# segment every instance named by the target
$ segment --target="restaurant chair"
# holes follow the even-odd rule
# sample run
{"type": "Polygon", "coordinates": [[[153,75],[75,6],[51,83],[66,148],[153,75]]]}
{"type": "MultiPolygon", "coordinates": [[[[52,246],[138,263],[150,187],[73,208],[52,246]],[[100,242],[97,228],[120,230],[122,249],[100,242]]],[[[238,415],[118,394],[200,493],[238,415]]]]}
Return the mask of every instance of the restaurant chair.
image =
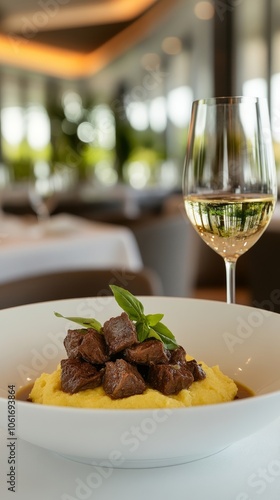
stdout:
{"type": "Polygon", "coordinates": [[[128,290],[135,295],[162,295],[162,287],[160,279],[154,271],[148,268],[144,268],[138,271],[129,271],[121,269],[94,269],[72,270],[31,276],[7,282],[0,285],[0,309],[2,309],[25,304],[43,302],[52,300],[113,295],[108,285],[112,284],[120,286],[128,290]]]}
{"type": "Polygon", "coordinates": [[[188,220],[184,209],[182,196],[175,195],[168,198],[163,205],[161,213],[144,218],[130,225],[136,239],[144,265],[152,269],[157,273],[161,280],[163,287],[164,294],[168,296],[174,296],[189,297],[193,296],[198,268],[197,241],[197,235],[188,220]]]}
{"type": "Polygon", "coordinates": [[[248,283],[250,287],[251,297],[251,305],[258,308],[268,310],[280,314],[280,268],[279,264],[280,244],[280,233],[276,230],[267,230],[248,253],[248,270],[249,278],[248,283]]]}

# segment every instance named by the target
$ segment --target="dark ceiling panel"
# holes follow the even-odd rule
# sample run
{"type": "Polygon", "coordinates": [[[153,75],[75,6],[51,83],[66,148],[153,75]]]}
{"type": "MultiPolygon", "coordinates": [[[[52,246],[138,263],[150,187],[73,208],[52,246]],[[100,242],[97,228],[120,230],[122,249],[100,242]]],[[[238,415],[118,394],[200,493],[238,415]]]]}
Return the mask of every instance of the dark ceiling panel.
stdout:
{"type": "Polygon", "coordinates": [[[62,30],[39,32],[31,39],[36,42],[63,49],[76,51],[85,54],[93,51],[97,49],[132,23],[127,22],[125,23],[119,23],[106,25],[90,26],[62,30]]]}
{"type": "MultiPolygon", "coordinates": [[[[81,26],[74,26],[70,28],[66,27],[61,29],[48,29],[48,23],[35,30],[31,22],[30,27],[28,19],[23,16],[21,29],[11,34],[19,39],[21,39],[25,42],[29,40],[53,47],[64,49],[71,50],[85,54],[92,52],[97,49],[109,40],[136,21],[147,14],[159,1],[154,1],[149,7],[144,9],[141,13],[135,16],[128,21],[107,23],[108,24],[96,24],[81,26]]],[[[11,35],[5,31],[1,22],[5,17],[5,13],[15,12],[15,7],[8,12],[2,9],[2,16],[0,16],[0,34],[11,35]]],[[[84,0],[80,5],[88,5],[88,9],[96,3],[95,1],[84,0]]],[[[37,2],[25,0],[27,9],[26,14],[28,17],[28,7],[33,4],[36,8],[37,2]]],[[[20,9],[23,14],[25,5],[24,1],[20,3],[20,9]]],[[[77,0],[74,1],[77,5],[77,0]]]]}

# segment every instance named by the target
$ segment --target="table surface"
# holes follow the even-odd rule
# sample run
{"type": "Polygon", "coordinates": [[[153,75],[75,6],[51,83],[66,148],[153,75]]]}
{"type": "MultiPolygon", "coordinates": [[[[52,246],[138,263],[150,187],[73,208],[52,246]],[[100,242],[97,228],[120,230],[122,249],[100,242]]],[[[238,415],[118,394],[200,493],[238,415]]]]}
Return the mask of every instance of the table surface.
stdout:
{"type": "Polygon", "coordinates": [[[134,271],[140,270],[143,265],[139,249],[133,233],[126,227],[90,221],[79,217],[66,214],[62,214],[52,217],[48,222],[39,224],[34,218],[19,218],[12,216],[7,216],[0,221],[0,282],[6,282],[10,280],[45,272],[49,272],[73,269],[94,268],[106,268],[119,267],[134,271]]]}
{"type": "Polygon", "coordinates": [[[280,418],[261,431],[208,458],[177,466],[148,469],[108,469],[76,463],[20,440],[17,441],[16,470],[16,492],[13,494],[8,491],[7,476],[8,467],[7,436],[4,430],[0,429],[0,500],[16,499],[21,500],[127,500],[142,500],[144,496],[148,499],[175,500],[280,500],[280,418]]]}

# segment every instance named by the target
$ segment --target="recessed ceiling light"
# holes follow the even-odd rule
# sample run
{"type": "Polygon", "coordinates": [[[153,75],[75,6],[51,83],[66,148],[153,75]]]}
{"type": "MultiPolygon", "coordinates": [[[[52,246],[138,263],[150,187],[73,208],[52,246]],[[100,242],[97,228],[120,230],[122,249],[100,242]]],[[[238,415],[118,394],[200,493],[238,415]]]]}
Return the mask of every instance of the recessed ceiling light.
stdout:
{"type": "Polygon", "coordinates": [[[209,20],[213,18],[214,16],[215,11],[214,7],[212,3],[208,1],[200,1],[195,5],[194,10],[194,12],[197,18],[201,20],[209,20]]]}

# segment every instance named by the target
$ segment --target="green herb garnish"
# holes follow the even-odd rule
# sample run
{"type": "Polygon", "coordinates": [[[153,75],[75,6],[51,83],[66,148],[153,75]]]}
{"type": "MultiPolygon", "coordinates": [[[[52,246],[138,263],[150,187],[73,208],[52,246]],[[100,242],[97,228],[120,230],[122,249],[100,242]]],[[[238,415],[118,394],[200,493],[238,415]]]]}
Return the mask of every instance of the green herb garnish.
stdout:
{"type": "Polygon", "coordinates": [[[120,306],[128,315],[131,321],[135,321],[138,340],[141,342],[149,338],[155,338],[162,341],[165,347],[170,350],[174,349],[178,346],[174,336],[172,333],[161,321],[164,315],[162,314],[154,314],[144,315],[144,308],[142,303],[128,291],[115,285],[109,285],[117,302],[120,306]]]}
{"type": "Polygon", "coordinates": [[[86,328],[93,328],[100,333],[102,328],[102,326],[100,322],[93,318],[73,317],[66,317],[61,314],[57,312],[54,312],[55,316],[69,320],[74,322],[86,328]]]}
{"type": "MultiPolygon", "coordinates": [[[[115,285],[110,285],[110,287],[118,304],[128,315],[130,320],[134,322],[136,328],[138,341],[142,342],[148,338],[154,338],[160,340],[168,350],[172,350],[179,347],[173,334],[161,321],[164,315],[160,313],[156,314],[151,314],[145,315],[143,304],[132,294],[127,290],[115,285]]],[[[86,328],[93,328],[101,333],[102,327],[101,323],[93,318],[70,317],[66,317],[55,311],[56,316],[75,322],[86,328]]]]}

